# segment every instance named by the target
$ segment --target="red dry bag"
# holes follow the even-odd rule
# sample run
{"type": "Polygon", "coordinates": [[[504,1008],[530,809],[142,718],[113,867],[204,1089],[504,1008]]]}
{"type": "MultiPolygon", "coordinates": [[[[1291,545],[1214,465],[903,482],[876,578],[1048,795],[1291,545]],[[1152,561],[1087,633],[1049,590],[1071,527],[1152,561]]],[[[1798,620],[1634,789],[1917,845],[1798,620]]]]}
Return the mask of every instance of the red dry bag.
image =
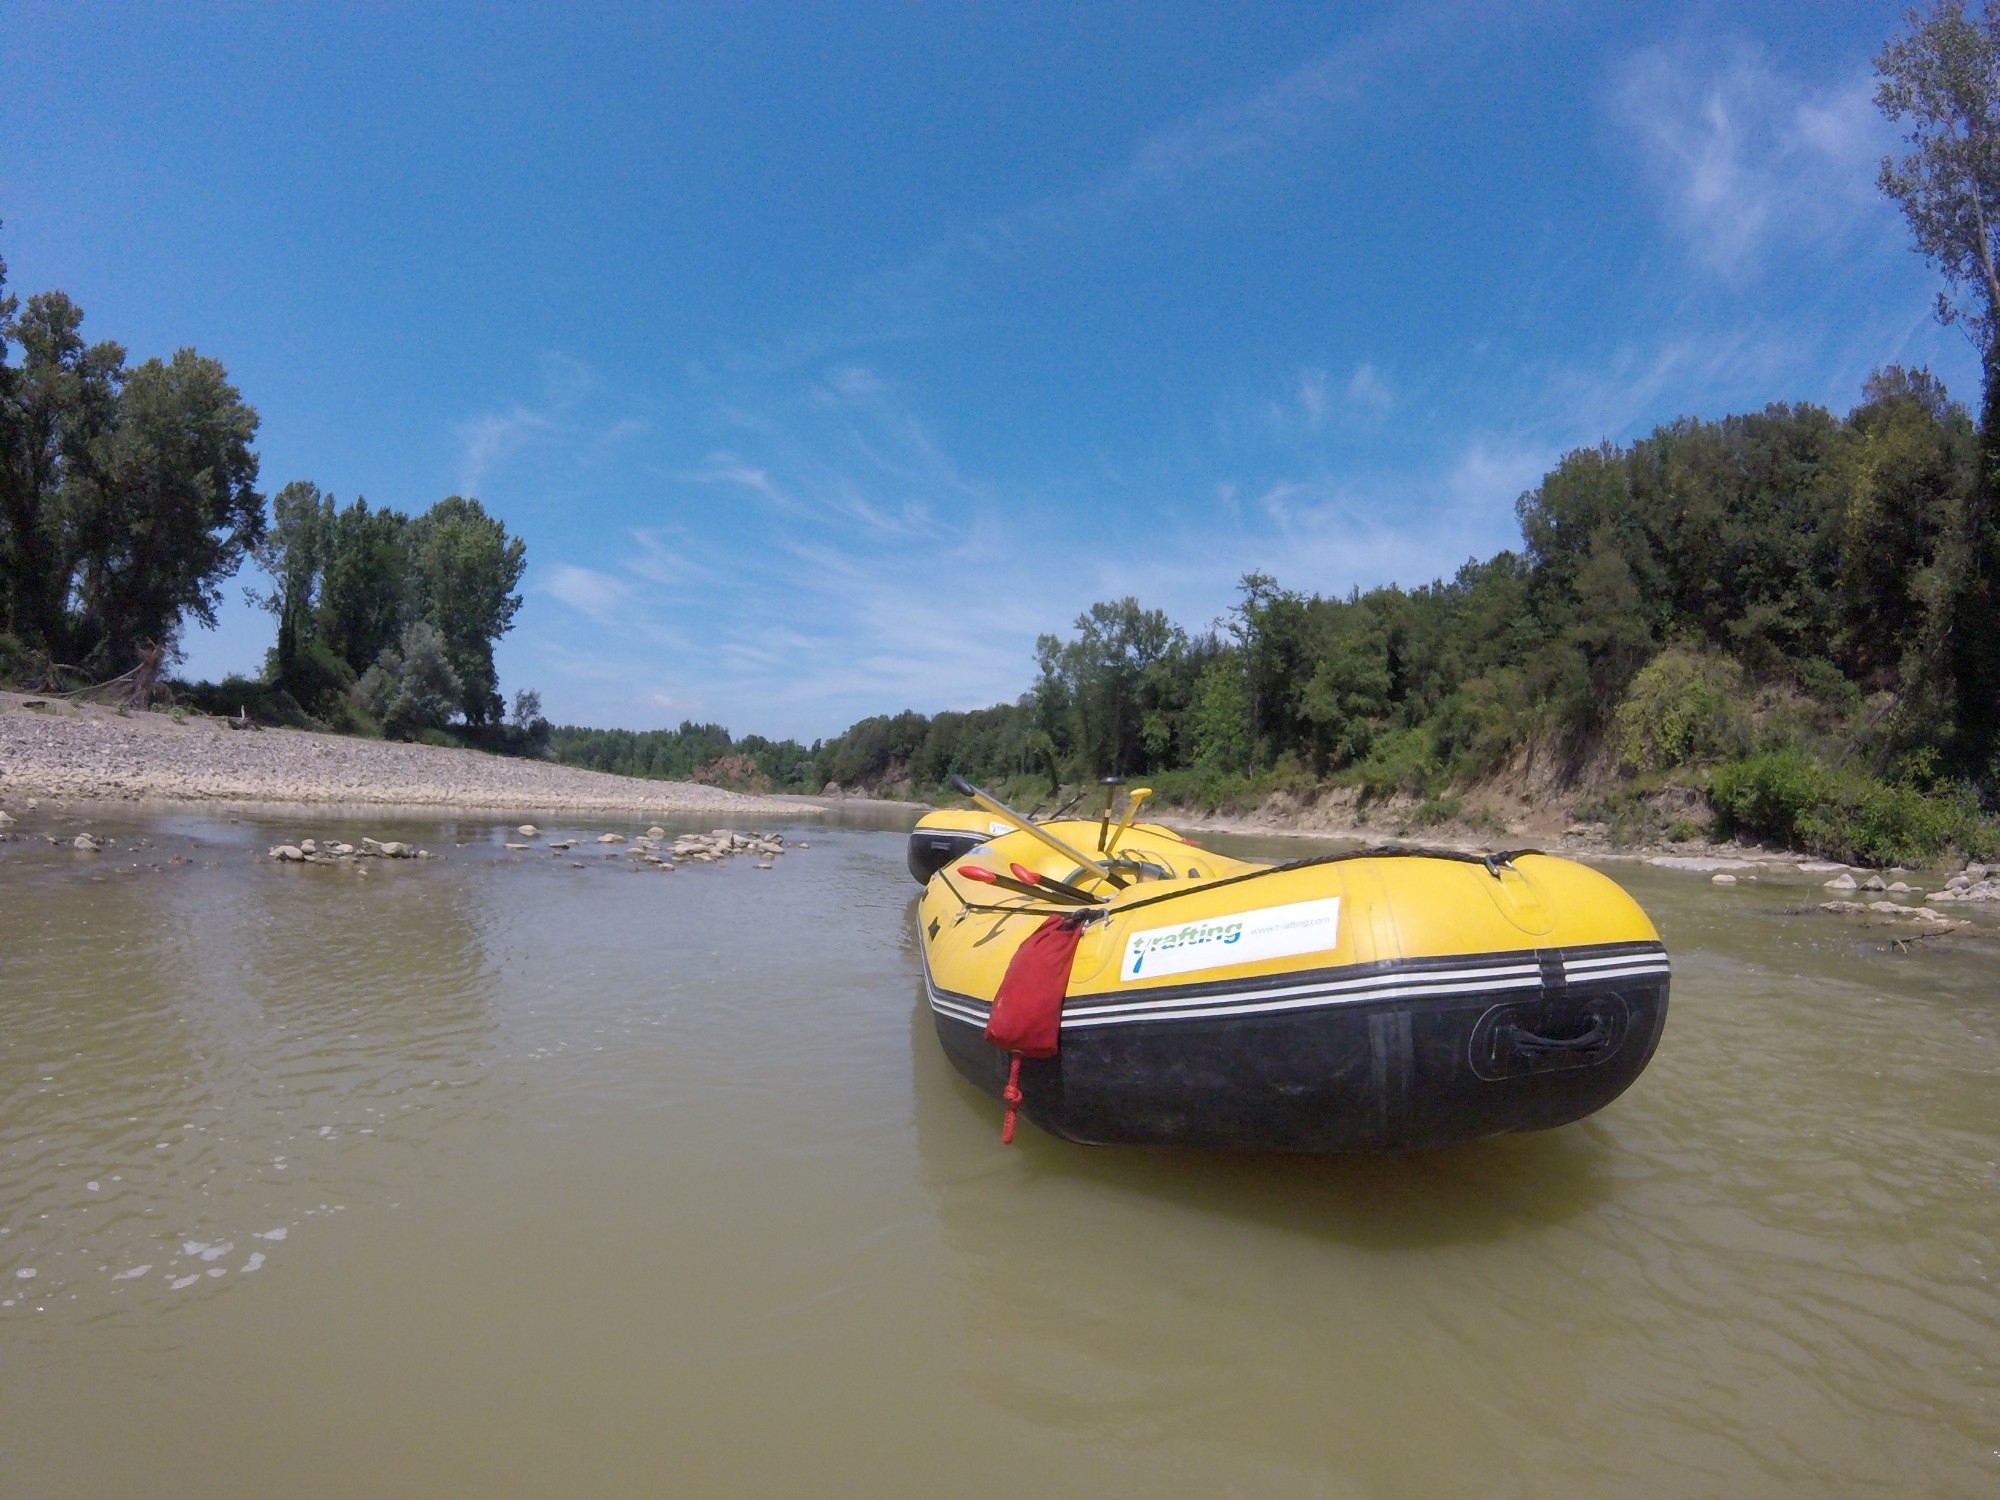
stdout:
{"type": "Polygon", "coordinates": [[[984,1036],[996,1048],[1032,1058],[1050,1058],[1058,1052],[1060,1019],[1074,954],[1083,924],[1082,917],[1052,915],[1018,947],[1000,984],[984,1036]]]}

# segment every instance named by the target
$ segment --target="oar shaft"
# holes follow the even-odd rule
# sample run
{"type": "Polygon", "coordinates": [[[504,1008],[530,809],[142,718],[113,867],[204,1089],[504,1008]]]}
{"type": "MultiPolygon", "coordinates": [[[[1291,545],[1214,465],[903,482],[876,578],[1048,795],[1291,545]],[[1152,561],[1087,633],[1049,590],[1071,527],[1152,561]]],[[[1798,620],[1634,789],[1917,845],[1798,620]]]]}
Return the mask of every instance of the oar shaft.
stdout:
{"type": "Polygon", "coordinates": [[[955,789],[995,816],[1002,818],[1019,831],[1026,832],[1054,850],[1114,884],[1119,884],[1104,865],[1052,835],[1039,825],[1033,824],[956,774],[950,780],[955,789]]]}

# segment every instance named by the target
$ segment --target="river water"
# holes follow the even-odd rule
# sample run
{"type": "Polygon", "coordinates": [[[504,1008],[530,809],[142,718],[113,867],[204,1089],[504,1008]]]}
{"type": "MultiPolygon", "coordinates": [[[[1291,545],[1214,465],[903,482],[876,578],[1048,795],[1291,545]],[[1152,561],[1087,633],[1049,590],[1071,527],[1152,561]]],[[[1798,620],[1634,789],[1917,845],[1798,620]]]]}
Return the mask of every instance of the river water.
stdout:
{"type": "MultiPolygon", "coordinates": [[[[1329,1496],[1991,1496],[2000,1490],[2000,943],[1988,934],[1898,946],[1799,906],[1824,875],[1713,887],[1701,875],[1611,864],[1656,918],[1676,962],[1671,1017],[1655,1062],[1626,1097],[1582,1125],[1393,1159],[1273,1159],[1087,1149],[1024,1130],[1003,1149],[996,1108],[950,1072],[923,1004],[900,830],[801,822],[779,860],[635,874],[616,853],[509,853],[500,825],[92,813],[114,844],[97,856],[18,837],[0,847],[0,1483],[7,1496],[1329,1496]],[[348,870],[274,865],[253,856],[281,836],[410,837],[446,857],[348,870]]],[[[72,833],[85,811],[28,813],[16,834],[72,833]]],[[[1232,852],[1296,854],[1301,846],[1214,838],[1232,852]]]]}

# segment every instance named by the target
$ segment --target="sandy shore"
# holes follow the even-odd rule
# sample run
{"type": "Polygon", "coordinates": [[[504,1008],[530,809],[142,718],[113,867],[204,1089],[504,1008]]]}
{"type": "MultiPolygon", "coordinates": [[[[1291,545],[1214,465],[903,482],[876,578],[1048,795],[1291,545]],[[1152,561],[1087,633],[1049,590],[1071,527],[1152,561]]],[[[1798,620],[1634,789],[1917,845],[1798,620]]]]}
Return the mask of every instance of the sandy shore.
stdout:
{"type": "Polygon", "coordinates": [[[115,710],[49,701],[46,707],[28,708],[23,694],[0,692],[0,806],[26,798],[231,802],[312,805],[363,805],[535,811],[755,814],[806,811],[797,801],[748,796],[697,784],[637,779],[478,752],[286,730],[234,731],[219,721],[191,715],[178,725],[167,713],[116,714],[115,710]]]}

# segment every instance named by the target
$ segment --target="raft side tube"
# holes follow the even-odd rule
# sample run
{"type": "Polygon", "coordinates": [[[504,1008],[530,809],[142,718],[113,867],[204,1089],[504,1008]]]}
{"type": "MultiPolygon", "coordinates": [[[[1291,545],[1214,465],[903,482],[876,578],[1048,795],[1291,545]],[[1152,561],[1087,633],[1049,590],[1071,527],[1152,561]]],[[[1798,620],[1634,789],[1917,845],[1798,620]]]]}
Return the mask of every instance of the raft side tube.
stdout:
{"type": "MultiPolygon", "coordinates": [[[[1144,1008],[1069,1004],[1064,1013],[1061,1050],[1055,1058],[1024,1061],[1022,1113],[1043,1129],[1074,1142],[1303,1152],[1400,1151],[1499,1134],[1546,1129],[1582,1119],[1616,1099],[1649,1063],[1664,1026],[1670,978],[1663,948],[1655,941],[1351,966],[1248,983],[1190,985],[1147,994],[1144,1008]]],[[[938,989],[926,970],[926,983],[941,1044],[961,1074],[997,1100],[1006,1081],[1008,1058],[984,1042],[985,1002],[938,989]]]]}

